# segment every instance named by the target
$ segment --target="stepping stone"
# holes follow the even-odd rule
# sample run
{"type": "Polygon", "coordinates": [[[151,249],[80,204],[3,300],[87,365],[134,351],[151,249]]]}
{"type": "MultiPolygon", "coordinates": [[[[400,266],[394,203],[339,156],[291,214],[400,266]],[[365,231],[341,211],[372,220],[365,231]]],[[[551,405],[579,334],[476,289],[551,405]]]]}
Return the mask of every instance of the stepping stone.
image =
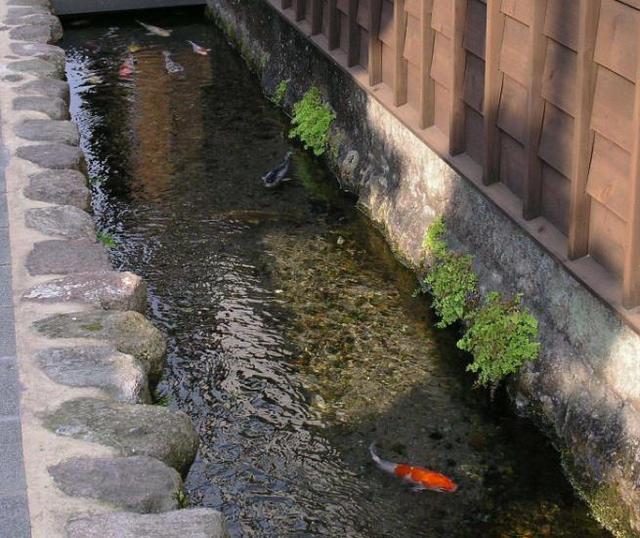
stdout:
{"type": "Polygon", "coordinates": [[[82,152],[79,148],[61,144],[43,144],[18,147],[16,152],[17,156],[44,168],[55,169],[82,169],[84,162],[84,157],[82,152]]]}
{"type": "Polygon", "coordinates": [[[25,43],[19,42],[10,44],[11,51],[20,56],[29,56],[39,58],[54,63],[60,72],[64,74],[65,68],[65,53],[63,49],[57,46],[41,43],[25,43]]]}
{"type": "Polygon", "coordinates": [[[64,274],[112,270],[108,255],[102,245],[94,241],[84,240],[49,240],[36,243],[27,258],[26,265],[27,269],[31,275],[64,274]]]}
{"type": "Polygon", "coordinates": [[[80,302],[89,304],[105,310],[130,310],[145,313],[147,305],[147,294],[145,282],[138,276],[129,272],[106,271],[91,273],[81,273],[39,284],[24,292],[22,298],[26,300],[46,303],[57,302],[80,302]]]}
{"type": "MultiPolygon", "coordinates": [[[[62,98],[53,98],[49,96],[45,97],[35,96],[20,96],[13,99],[13,109],[17,111],[31,111],[40,112],[55,120],[69,119],[69,113],[67,104],[62,98]]],[[[53,79],[42,79],[49,80],[53,81],[53,79]]],[[[23,89],[26,85],[21,87],[23,89]]]]}
{"type": "Polygon", "coordinates": [[[178,496],[182,490],[182,479],[176,471],[156,459],[145,456],[135,457],[90,459],[92,458],[75,458],[67,460],[48,469],[57,487],[70,496],[96,499],[110,504],[116,508],[144,514],[164,512],[179,509],[178,496]]]}
{"type": "Polygon", "coordinates": [[[188,416],[183,412],[171,410],[162,406],[138,404],[134,405],[90,398],[79,398],[62,403],[55,411],[47,413],[43,418],[44,426],[59,435],[101,444],[112,447],[122,456],[144,455],[158,459],[183,474],[187,472],[195,456],[198,445],[198,436],[188,416]]]}
{"type": "Polygon", "coordinates": [[[90,208],[90,192],[86,185],[86,177],[81,172],[73,170],[50,170],[29,176],[29,184],[23,189],[23,193],[30,199],[40,201],[57,204],[72,205],[81,209],[86,210],[90,208]]]}
{"type": "Polygon", "coordinates": [[[54,43],[60,40],[62,36],[62,30],[59,21],[57,26],[53,21],[49,24],[27,24],[14,27],[9,33],[10,38],[19,41],[47,43],[54,43]]]}
{"type": "Polygon", "coordinates": [[[33,75],[42,78],[55,78],[62,79],[65,71],[60,71],[59,66],[55,63],[39,58],[31,58],[33,59],[20,60],[12,62],[7,65],[7,68],[12,71],[33,75]]]}
{"type": "Polygon", "coordinates": [[[55,235],[65,237],[69,239],[82,239],[93,240],[96,236],[95,227],[92,218],[84,211],[73,206],[67,205],[54,207],[36,208],[28,209],[25,213],[25,222],[28,227],[37,230],[46,235],[55,235]]]}
{"type": "Polygon", "coordinates": [[[143,366],[131,355],[120,353],[110,346],[100,345],[98,346],[78,346],[46,349],[36,353],[36,361],[49,378],[60,384],[76,387],[96,387],[102,389],[110,396],[119,401],[127,403],[151,403],[146,371],[143,366]]]}
{"type": "Polygon", "coordinates": [[[15,134],[25,139],[33,141],[42,141],[62,143],[73,146],[78,146],[80,139],[77,127],[73,122],[64,120],[50,120],[28,119],[17,125],[14,129],[15,134]]]}
{"type": "MultiPolygon", "coordinates": [[[[33,93],[45,96],[50,99],[57,98],[57,100],[62,101],[62,105],[63,114],[53,119],[63,119],[66,113],[68,117],[67,105],[70,98],[69,84],[65,81],[53,79],[37,79],[26,83],[18,88],[19,92],[23,94],[33,93]]],[[[60,105],[56,105],[56,111],[57,113],[60,105]]],[[[18,109],[14,100],[14,109],[18,109]]],[[[50,113],[48,116],[53,117],[50,113]]]]}
{"type": "Polygon", "coordinates": [[[77,516],[69,520],[66,527],[67,538],[174,538],[182,536],[192,538],[228,538],[227,526],[221,513],[209,508],[194,508],[174,511],[162,514],[144,515],[120,512],[97,515],[87,515],[77,516]]]}
{"type": "Polygon", "coordinates": [[[149,376],[151,382],[155,384],[161,376],[166,352],[166,344],[162,333],[149,322],[144,316],[137,312],[97,311],[91,311],[54,315],[34,323],[34,327],[42,334],[51,338],[87,338],[106,341],[115,347],[118,351],[132,355],[140,361],[149,376]]]}

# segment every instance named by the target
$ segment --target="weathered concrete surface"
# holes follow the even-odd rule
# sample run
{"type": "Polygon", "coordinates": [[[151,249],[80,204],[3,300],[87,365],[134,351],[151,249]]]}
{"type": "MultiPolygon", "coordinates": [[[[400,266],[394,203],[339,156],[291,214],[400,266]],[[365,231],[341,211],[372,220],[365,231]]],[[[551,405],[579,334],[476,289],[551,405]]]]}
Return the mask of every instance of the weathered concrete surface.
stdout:
{"type": "Polygon", "coordinates": [[[136,311],[142,313],[146,312],[147,302],[147,294],[145,282],[138,276],[129,272],[106,271],[107,272],[81,273],[58,279],[49,280],[33,287],[23,293],[22,298],[27,300],[46,303],[51,302],[77,302],[86,303],[107,310],[136,311]]]}
{"type": "Polygon", "coordinates": [[[159,515],[143,515],[123,513],[115,513],[97,516],[80,516],[71,520],[67,527],[68,538],[175,538],[181,536],[192,538],[228,538],[225,522],[220,513],[214,510],[205,508],[195,508],[176,511],[159,515]]]}
{"type": "Polygon", "coordinates": [[[88,311],[62,314],[58,314],[35,322],[34,326],[40,333],[52,338],[83,338],[109,341],[118,351],[135,356],[141,363],[145,369],[151,381],[157,381],[161,375],[166,351],[166,345],[163,335],[143,316],[137,312],[88,311]]]}
{"type": "Polygon", "coordinates": [[[102,246],[95,241],[85,240],[64,241],[60,240],[49,240],[36,243],[29,254],[25,264],[31,275],[38,275],[65,274],[96,271],[106,271],[112,268],[107,254],[102,246]]]}
{"type": "Polygon", "coordinates": [[[73,206],[68,205],[66,206],[57,206],[41,208],[32,208],[25,211],[25,221],[28,227],[32,228],[46,235],[59,236],[71,239],[82,239],[93,240],[96,236],[95,227],[92,218],[84,211],[73,206]]]}
{"type": "Polygon", "coordinates": [[[640,338],[532,239],[537,227],[536,221],[516,224],[426,145],[351,77],[347,70],[330,59],[264,1],[208,0],[209,10],[258,75],[265,90],[271,94],[281,80],[289,80],[284,106],[289,108],[313,85],[320,87],[338,116],[330,136],[330,150],[326,155],[344,187],[357,194],[360,205],[384,231],[391,246],[406,263],[418,269],[422,263],[422,239],[427,226],[438,216],[445,216],[452,248],[473,254],[482,290],[495,289],[510,294],[523,292],[525,304],[539,320],[542,351],[540,360],[527,366],[510,387],[518,411],[531,417],[550,435],[559,448],[576,487],[591,504],[597,517],[621,535],[640,535],[640,466],[637,462],[640,444],[640,338]]]}
{"type": "Polygon", "coordinates": [[[65,385],[77,387],[96,387],[103,390],[108,396],[125,403],[150,403],[151,401],[146,372],[144,368],[135,357],[119,352],[109,345],[97,345],[77,346],[58,348],[48,348],[38,352],[36,356],[36,360],[40,367],[53,381],[65,385]]]}
{"type": "Polygon", "coordinates": [[[113,447],[123,456],[146,455],[157,459],[183,473],[187,471],[195,457],[198,444],[198,436],[186,414],[159,406],[143,405],[132,405],[90,398],[80,398],[65,402],[55,410],[48,413],[42,418],[45,426],[59,435],[72,437],[113,447]]]}
{"type": "Polygon", "coordinates": [[[108,503],[117,509],[128,510],[140,513],[157,513],[179,509],[178,496],[182,489],[182,480],[178,472],[154,458],[142,456],[119,458],[73,458],[51,467],[49,471],[58,487],[67,495],[89,497],[108,503]]]}
{"type": "Polygon", "coordinates": [[[86,179],[84,175],[78,171],[72,170],[51,170],[31,175],[27,186],[23,189],[24,195],[33,200],[57,204],[72,205],[81,209],[86,210],[90,208],[90,193],[86,185],[86,179]]]}

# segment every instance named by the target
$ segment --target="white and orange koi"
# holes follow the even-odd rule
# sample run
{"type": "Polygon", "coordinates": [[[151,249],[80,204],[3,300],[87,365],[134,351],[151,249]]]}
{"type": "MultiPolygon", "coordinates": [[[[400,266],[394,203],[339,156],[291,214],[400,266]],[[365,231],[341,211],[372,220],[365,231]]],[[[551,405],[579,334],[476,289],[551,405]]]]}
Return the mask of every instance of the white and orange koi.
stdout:
{"type": "Polygon", "coordinates": [[[165,29],[136,20],[136,22],[144,28],[151,34],[157,35],[163,37],[169,37],[173,31],[165,29]]]}
{"type": "Polygon", "coordinates": [[[210,48],[206,48],[193,42],[194,41],[186,40],[192,47],[194,53],[204,56],[207,56],[208,54],[211,50],[210,48]]]}
{"type": "Polygon", "coordinates": [[[405,464],[400,464],[385,460],[379,457],[375,451],[375,443],[372,443],[369,448],[373,460],[380,469],[399,478],[408,483],[413,485],[412,491],[417,492],[424,490],[431,490],[441,492],[454,493],[458,488],[457,484],[443,474],[420,467],[416,467],[405,464]]]}

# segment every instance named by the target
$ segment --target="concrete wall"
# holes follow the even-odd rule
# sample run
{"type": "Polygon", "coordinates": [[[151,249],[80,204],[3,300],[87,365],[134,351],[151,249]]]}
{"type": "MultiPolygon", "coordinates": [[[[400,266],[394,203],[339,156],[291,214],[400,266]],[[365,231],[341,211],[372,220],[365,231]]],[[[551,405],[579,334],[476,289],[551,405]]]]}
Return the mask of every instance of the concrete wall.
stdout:
{"type": "Polygon", "coordinates": [[[542,345],[541,359],[525,368],[509,387],[518,412],[532,417],[553,439],[575,486],[591,505],[597,517],[622,537],[640,535],[640,472],[637,461],[640,438],[640,337],[564,269],[549,253],[411,132],[348,72],[339,56],[330,57],[289,24],[280,12],[261,0],[208,0],[209,12],[254,69],[267,93],[272,93],[281,80],[290,80],[284,104],[288,108],[312,85],[319,86],[338,115],[327,157],[343,186],[357,194],[360,204],[381,227],[400,259],[417,268],[421,262],[421,243],[426,227],[438,216],[444,216],[450,231],[449,242],[454,249],[474,254],[483,290],[495,289],[510,293],[523,292],[525,304],[539,319],[542,345]]]}

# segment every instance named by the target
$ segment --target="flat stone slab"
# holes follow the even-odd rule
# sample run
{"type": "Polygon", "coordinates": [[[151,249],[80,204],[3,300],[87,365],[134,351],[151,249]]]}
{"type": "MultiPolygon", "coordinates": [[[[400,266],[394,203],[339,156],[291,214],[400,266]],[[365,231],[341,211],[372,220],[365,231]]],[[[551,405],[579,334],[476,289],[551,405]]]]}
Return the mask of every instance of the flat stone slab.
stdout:
{"type": "Polygon", "coordinates": [[[50,170],[29,176],[29,183],[23,190],[24,195],[33,200],[57,204],[72,205],[81,209],[86,210],[90,208],[90,192],[86,184],[86,177],[81,172],[73,170],[50,170]]]}
{"type": "Polygon", "coordinates": [[[174,511],[162,514],[144,515],[122,512],[97,515],[89,515],[77,516],[69,520],[66,527],[67,538],[174,538],[182,536],[192,538],[228,538],[228,534],[226,524],[221,513],[209,508],[194,508],[174,511]]]}
{"type": "Polygon", "coordinates": [[[7,5],[12,6],[27,6],[32,7],[39,6],[46,7],[50,13],[52,10],[50,0],[7,0],[7,5]]]}
{"type": "Polygon", "coordinates": [[[59,408],[43,417],[44,426],[60,435],[102,444],[114,448],[123,456],[143,455],[155,458],[184,474],[192,463],[198,447],[198,436],[188,416],[182,412],[170,410],[166,407],[140,404],[134,405],[90,398],[80,398],[64,402],[59,408]]]}
{"type": "Polygon", "coordinates": [[[42,113],[46,115],[51,119],[58,120],[69,119],[69,113],[67,104],[63,99],[57,98],[38,96],[20,96],[13,99],[13,109],[17,111],[33,111],[42,113]]]}
{"type": "Polygon", "coordinates": [[[44,234],[65,237],[71,239],[84,239],[93,240],[96,236],[95,227],[92,219],[88,213],[76,207],[69,205],[28,209],[25,213],[25,222],[28,227],[39,231],[44,234]]]}
{"type": "Polygon", "coordinates": [[[76,497],[87,497],[106,502],[117,508],[145,514],[171,511],[179,508],[178,496],[182,489],[182,480],[179,474],[173,469],[156,459],[144,456],[135,457],[90,459],[92,458],[72,458],[49,468],[49,472],[58,488],[68,495],[76,497]]]}
{"type": "Polygon", "coordinates": [[[39,58],[56,64],[58,71],[64,74],[65,66],[65,53],[63,49],[57,46],[41,43],[26,43],[20,42],[10,44],[11,51],[20,56],[27,56],[39,58]]]}
{"type": "Polygon", "coordinates": [[[161,377],[166,351],[166,345],[165,340],[161,332],[150,323],[144,316],[137,312],[97,311],[57,314],[34,323],[34,327],[41,333],[52,338],[88,338],[107,341],[119,351],[132,355],[141,362],[152,382],[156,382],[161,377]]]}
{"type": "Polygon", "coordinates": [[[62,38],[62,32],[60,27],[53,24],[27,24],[14,27],[9,33],[10,38],[19,41],[23,41],[45,43],[54,43],[62,38]]]}
{"type": "Polygon", "coordinates": [[[19,147],[16,152],[17,156],[44,168],[55,169],[81,169],[84,162],[84,157],[82,152],[79,148],[61,144],[42,144],[19,147]]]}
{"type": "Polygon", "coordinates": [[[58,64],[39,58],[30,58],[32,59],[19,60],[12,62],[7,65],[7,68],[12,71],[28,74],[43,78],[63,78],[64,71],[60,71],[58,64]]]}
{"type": "Polygon", "coordinates": [[[26,265],[27,269],[31,275],[65,274],[98,271],[106,271],[111,269],[111,265],[105,249],[98,242],[86,240],[48,240],[36,243],[27,258],[26,265]]]}
{"type": "Polygon", "coordinates": [[[119,401],[127,403],[150,403],[151,401],[145,368],[133,356],[119,352],[110,346],[100,345],[96,346],[78,346],[58,348],[51,348],[39,351],[36,355],[36,360],[41,369],[54,381],[64,385],[78,387],[95,387],[103,390],[110,396],[119,401]]]}
{"type": "MultiPolygon", "coordinates": [[[[68,118],[67,105],[70,98],[70,91],[68,83],[65,81],[53,79],[37,79],[28,82],[22,85],[18,89],[21,94],[37,94],[62,101],[62,105],[68,118]]],[[[53,119],[63,119],[63,115],[55,118],[53,119]]],[[[14,103],[14,109],[19,110],[15,108],[15,100],[14,103]]]]}
{"type": "Polygon", "coordinates": [[[22,122],[15,127],[13,132],[22,138],[33,141],[43,141],[61,143],[73,146],[78,146],[80,139],[77,127],[73,122],[64,120],[46,120],[30,119],[22,122]]]}
{"type": "Polygon", "coordinates": [[[90,304],[106,310],[129,310],[144,313],[147,305],[147,292],[145,282],[138,276],[129,272],[106,271],[91,273],[81,273],[45,282],[37,285],[24,292],[22,299],[32,301],[49,303],[54,302],[80,302],[90,304]]]}

